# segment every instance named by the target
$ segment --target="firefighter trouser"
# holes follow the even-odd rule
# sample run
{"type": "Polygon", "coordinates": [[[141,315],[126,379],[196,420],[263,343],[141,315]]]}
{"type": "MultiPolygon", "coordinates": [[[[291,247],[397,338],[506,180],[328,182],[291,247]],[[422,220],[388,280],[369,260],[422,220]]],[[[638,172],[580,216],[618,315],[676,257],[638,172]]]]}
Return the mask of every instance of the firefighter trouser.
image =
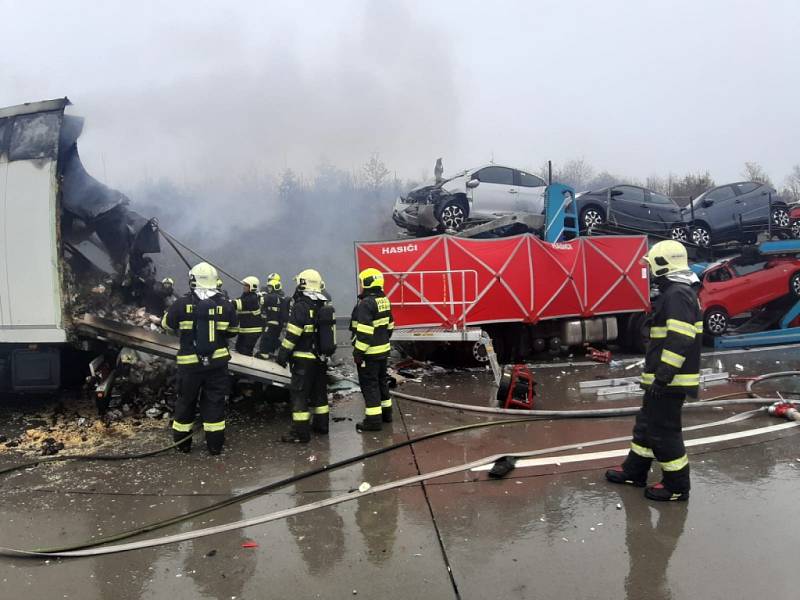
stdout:
{"type": "Polygon", "coordinates": [[[329,425],[329,408],[327,398],[326,364],[316,359],[294,358],[291,367],[292,374],[290,388],[290,393],[292,408],[292,425],[295,433],[299,439],[307,441],[310,437],[310,427],[320,433],[327,433],[329,425]]]}
{"type": "Polygon", "coordinates": [[[388,358],[381,359],[365,359],[357,365],[358,378],[365,404],[365,418],[366,422],[375,421],[391,422],[392,418],[392,402],[389,390],[389,379],[387,369],[388,358]]]}
{"type": "Polygon", "coordinates": [[[238,333],[235,348],[236,352],[248,356],[253,356],[255,347],[262,333],[238,333]]]}
{"type": "MultiPolygon", "coordinates": [[[[225,404],[229,389],[229,379],[226,365],[209,369],[178,372],[178,397],[176,402],[173,423],[173,440],[178,441],[184,438],[191,430],[196,416],[198,400],[208,450],[217,454],[223,448],[225,433],[225,404]]],[[[191,447],[191,438],[180,445],[182,450],[188,451],[191,447]]]]}
{"type": "Polygon", "coordinates": [[[690,487],[689,465],[683,438],[681,412],[685,395],[680,393],[669,392],[654,400],[649,392],[645,392],[642,408],[637,415],[633,431],[631,449],[623,465],[624,472],[635,480],[645,480],[653,459],[657,460],[663,471],[662,482],[668,490],[676,493],[689,491],[690,487]]]}
{"type": "Polygon", "coordinates": [[[261,338],[260,343],[259,352],[265,354],[274,354],[278,349],[280,345],[280,340],[281,326],[277,324],[269,324],[261,338]]]}

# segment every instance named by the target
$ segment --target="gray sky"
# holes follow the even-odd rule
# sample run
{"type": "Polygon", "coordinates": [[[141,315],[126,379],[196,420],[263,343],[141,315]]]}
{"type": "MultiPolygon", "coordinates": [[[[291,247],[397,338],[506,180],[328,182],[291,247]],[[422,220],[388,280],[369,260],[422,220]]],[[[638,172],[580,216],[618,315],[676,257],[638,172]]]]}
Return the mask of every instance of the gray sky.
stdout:
{"type": "Polygon", "coordinates": [[[777,184],[800,159],[800,41],[800,3],[795,0],[583,1],[472,2],[388,1],[284,2],[31,2],[0,0],[0,106],[67,95],[88,122],[80,147],[89,170],[112,185],[128,187],[145,177],[169,177],[181,183],[280,171],[285,165],[308,173],[323,157],[339,166],[357,168],[375,151],[402,177],[418,177],[443,155],[447,171],[489,160],[535,168],[548,158],[557,162],[582,156],[596,168],[636,177],[708,169],[718,182],[739,178],[744,160],[759,161],[777,184]]]}

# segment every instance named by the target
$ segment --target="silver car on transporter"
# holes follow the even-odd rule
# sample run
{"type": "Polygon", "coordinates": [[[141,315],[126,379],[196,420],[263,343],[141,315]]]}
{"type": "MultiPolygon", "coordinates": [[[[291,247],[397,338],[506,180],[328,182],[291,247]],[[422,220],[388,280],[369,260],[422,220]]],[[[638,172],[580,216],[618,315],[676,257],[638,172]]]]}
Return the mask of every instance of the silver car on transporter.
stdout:
{"type": "Polygon", "coordinates": [[[487,221],[502,216],[517,213],[529,213],[540,215],[544,214],[546,182],[542,178],[520,169],[493,164],[487,164],[476,168],[464,170],[449,178],[439,177],[437,182],[418,187],[396,201],[393,213],[393,219],[397,225],[416,235],[446,231],[459,231],[471,222],[487,221]]]}

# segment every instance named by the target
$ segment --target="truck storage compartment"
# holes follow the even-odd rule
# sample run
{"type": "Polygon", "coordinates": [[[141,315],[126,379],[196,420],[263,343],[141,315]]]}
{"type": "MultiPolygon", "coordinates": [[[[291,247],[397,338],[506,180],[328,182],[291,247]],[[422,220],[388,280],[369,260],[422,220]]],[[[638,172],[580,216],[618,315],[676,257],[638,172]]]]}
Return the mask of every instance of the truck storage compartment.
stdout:
{"type": "Polygon", "coordinates": [[[29,391],[33,392],[58,390],[60,383],[60,352],[57,348],[31,349],[14,349],[11,354],[11,382],[13,391],[29,391]]]}

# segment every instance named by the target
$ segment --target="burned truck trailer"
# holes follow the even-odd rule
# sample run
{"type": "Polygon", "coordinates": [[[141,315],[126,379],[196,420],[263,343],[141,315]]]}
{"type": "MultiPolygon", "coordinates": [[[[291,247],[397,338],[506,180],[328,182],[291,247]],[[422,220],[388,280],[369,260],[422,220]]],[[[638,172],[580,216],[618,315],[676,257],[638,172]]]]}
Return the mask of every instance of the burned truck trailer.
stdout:
{"type": "Polygon", "coordinates": [[[0,247],[0,389],[15,391],[40,391],[57,389],[61,381],[62,352],[74,338],[71,310],[74,297],[73,278],[76,271],[103,270],[116,281],[130,280],[136,269],[146,269],[149,263],[143,254],[160,251],[156,224],[128,209],[128,197],[96,180],[84,170],[76,145],[84,123],[81,118],[63,114],[69,99],[63,98],[0,109],[0,224],[2,228],[0,247]]]}
{"type": "Polygon", "coordinates": [[[392,303],[397,330],[394,339],[408,343],[428,341],[475,343],[473,356],[480,359],[480,330],[487,331],[502,362],[519,360],[545,350],[555,351],[584,344],[618,341],[634,349],[640,344],[643,316],[650,306],[648,273],[639,262],[648,249],[645,236],[618,236],[579,238],[557,243],[546,243],[532,233],[497,239],[469,239],[446,235],[403,241],[355,243],[357,270],[373,267],[385,272],[385,290],[392,303]]]}

